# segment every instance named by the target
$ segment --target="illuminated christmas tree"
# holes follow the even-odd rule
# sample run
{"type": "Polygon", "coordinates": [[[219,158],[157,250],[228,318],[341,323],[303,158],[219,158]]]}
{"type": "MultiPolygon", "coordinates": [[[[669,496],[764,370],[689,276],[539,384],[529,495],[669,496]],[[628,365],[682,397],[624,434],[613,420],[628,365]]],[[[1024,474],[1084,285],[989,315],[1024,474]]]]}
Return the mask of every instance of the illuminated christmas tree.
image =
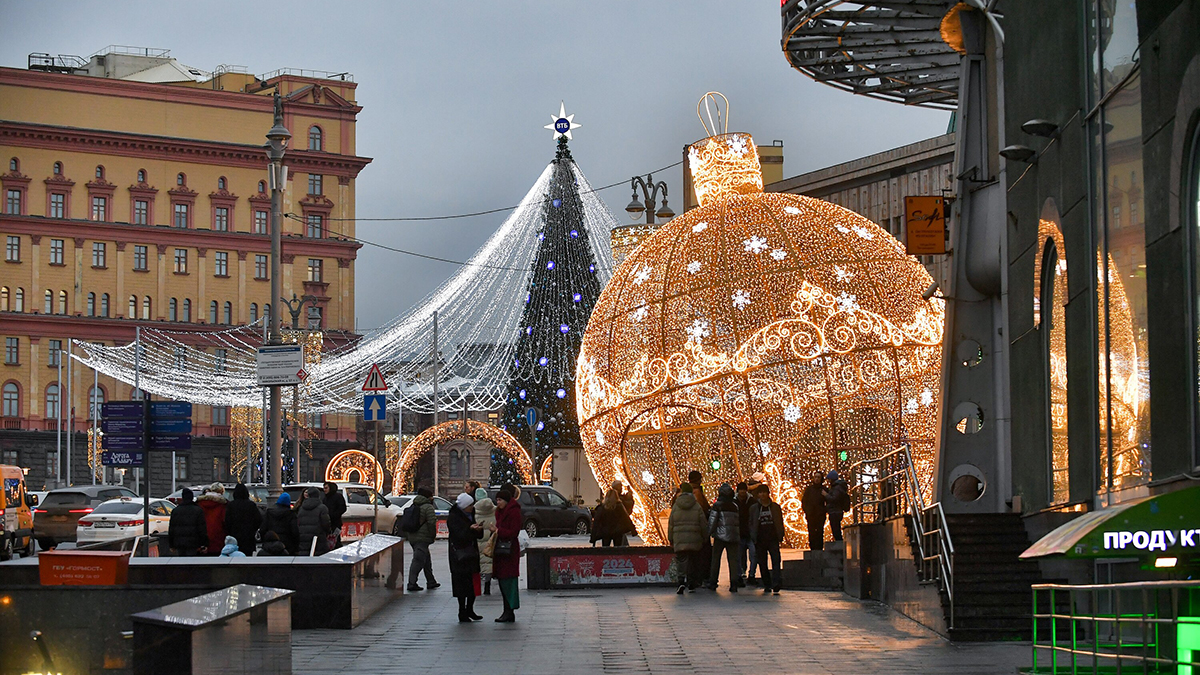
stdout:
{"type": "MultiPolygon", "coordinates": [[[[538,237],[539,247],[534,258],[508,386],[503,426],[528,449],[537,474],[554,447],[581,445],[574,396],[575,365],[585,328],[602,287],[584,223],[585,214],[575,165],[568,146],[571,124],[570,118],[561,113],[554,125],[558,144],[550,181],[542,206],[543,224],[538,237]],[[530,407],[537,409],[537,421],[531,430],[525,413],[530,407]]],[[[497,483],[517,478],[506,457],[497,454],[493,459],[492,482],[497,483]]]]}

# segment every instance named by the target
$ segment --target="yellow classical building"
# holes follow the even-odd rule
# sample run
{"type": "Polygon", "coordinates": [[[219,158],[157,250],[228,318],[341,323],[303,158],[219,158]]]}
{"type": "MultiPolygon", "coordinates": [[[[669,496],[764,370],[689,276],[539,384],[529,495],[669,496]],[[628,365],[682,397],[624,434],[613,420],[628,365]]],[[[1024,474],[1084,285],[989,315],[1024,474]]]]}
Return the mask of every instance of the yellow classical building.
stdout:
{"type": "MultiPolygon", "coordinates": [[[[200,333],[254,322],[279,304],[269,296],[269,209],[264,132],[272,126],[274,91],[283,97],[284,122],[294,135],[284,161],[288,169],[284,209],[281,284],[284,297],[310,295],[316,299],[300,325],[323,330],[328,344],[343,344],[354,337],[355,178],[370,160],[355,154],[356,84],[349,75],[284,69],[259,78],[239,68],[221,67],[211,73],[184,66],[163,50],[107,49],[87,60],[31,54],[27,69],[0,68],[0,158],[5,164],[0,232],[5,241],[5,258],[0,270],[0,329],[5,349],[1,380],[0,463],[27,466],[32,484],[41,484],[52,467],[49,459],[31,455],[28,431],[57,431],[60,405],[65,427],[84,433],[90,426],[95,402],[131,398],[131,386],[102,377],[94,390],[92,372],[76,366],[67,385],[67,361],[58,355],[72,339],[124,344],[133,340],[138,325],[200,333]],[[57,376],[60,359],[64,367],[61,393],[57,376]]],[[[186,458],[170,470],[181,480],[230,479],[216,449],[212,457],[186,458]]],[[[196,436],[229,436],[230,410],[204,406],[193,413],[196,436]]],[[[354,419],[331,416],[314,422],[319,439],[354,438],[354,419]]]]}

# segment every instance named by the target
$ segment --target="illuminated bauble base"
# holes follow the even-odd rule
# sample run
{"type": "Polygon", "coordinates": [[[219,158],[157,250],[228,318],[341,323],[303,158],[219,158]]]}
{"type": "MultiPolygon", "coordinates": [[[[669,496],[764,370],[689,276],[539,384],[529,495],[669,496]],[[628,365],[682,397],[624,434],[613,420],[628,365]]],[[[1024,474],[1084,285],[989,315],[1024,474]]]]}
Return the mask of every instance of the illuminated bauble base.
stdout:
{"type": "Polygon", "coordinates": [[[789,545],[807,544],[799,497],[814,471],[847,470],[853,462],[882,455],[907,442],[927,491],[933,472],[944,310],[941,301],[921,298],[931,279],[924,267],[886,231],[852,211],[807,196],[762,193],[753,180],[758,158],[749,135],[729,134],[701,141],[691,164],[703,205],[672,220],[641,243],[615,271],[588,324],[577,367],[577,397],[582,438],[590,464],[601,486],[619,477],[635,493],[635,521],[644,540],[657,543],[664,539],[658,516],[669,507],[674,491],[692,469],[701,470],[710,501],[723,481],[734,484],[761,470],[768,476],[774,499],[783,505],[789,545]]]}

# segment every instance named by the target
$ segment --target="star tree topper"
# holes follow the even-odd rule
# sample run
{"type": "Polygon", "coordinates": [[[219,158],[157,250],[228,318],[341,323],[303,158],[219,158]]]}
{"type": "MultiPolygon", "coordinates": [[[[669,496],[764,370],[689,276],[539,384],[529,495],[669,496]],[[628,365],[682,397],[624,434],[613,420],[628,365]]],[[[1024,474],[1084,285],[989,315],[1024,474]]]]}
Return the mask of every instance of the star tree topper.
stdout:
{"type": "Polygon", "coordinates": [[[560,101],[560,113],[552,116],[552,123],[544,126],[544,128],[554,131],[554,140],[564,136],[569,140],[573,139],[571,131],[582,126],[573,122],[574,114],[568,115],[565,112],[565,103],[560,101]]]}

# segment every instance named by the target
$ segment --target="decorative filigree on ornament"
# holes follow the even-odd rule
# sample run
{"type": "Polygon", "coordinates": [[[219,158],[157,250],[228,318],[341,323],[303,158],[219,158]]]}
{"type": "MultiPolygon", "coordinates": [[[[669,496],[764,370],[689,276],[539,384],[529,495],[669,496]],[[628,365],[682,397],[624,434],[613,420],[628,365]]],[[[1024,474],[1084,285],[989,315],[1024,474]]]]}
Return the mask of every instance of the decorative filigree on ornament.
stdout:
{"type": "Polygon", "coordinates": [[[747,134],[729,133],[708,138],[691,145],[688,152],[689,160],[697,201],[701,205],[737,195],[761,193],[763,188],[760,162],[755,144],[747,134]]]}
{"type": "Polygon", "coordinates": [[[511,458],[515,469],[523,481],[531,484],[534,480],[534,469],[532,460],[523,446],[508,432],[490,424],[468,419],[447,421],[425,430],[405,447],[393,473],[393,481],[395,485],[405,486],[410,482],[417,462],[426,452],[451,440],[462,438],[481,440],[488,442],[511,458]]]}

